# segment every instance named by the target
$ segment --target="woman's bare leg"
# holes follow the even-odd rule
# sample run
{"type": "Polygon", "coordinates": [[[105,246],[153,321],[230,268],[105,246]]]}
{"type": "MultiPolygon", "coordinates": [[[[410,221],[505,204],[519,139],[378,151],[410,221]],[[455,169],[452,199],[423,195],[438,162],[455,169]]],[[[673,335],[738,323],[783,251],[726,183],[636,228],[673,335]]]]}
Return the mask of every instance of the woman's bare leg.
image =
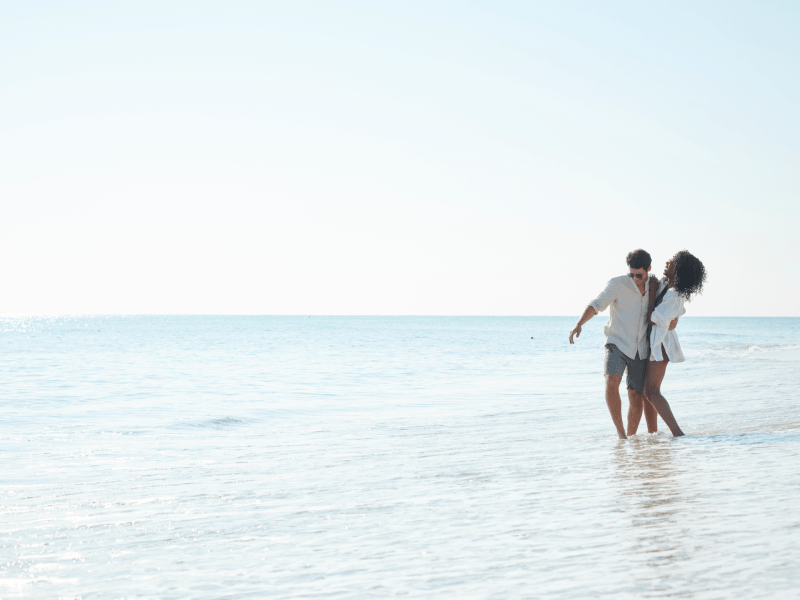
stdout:
{"type": "Polygon", "coordinates": [[[660,387],[664,377],[669,360],[665,358],[663,361],[650,361],[648,365],[645,382],[645,395],[647,399],[668,426],[674,437],[678,437],[684,435],[673,415],[669,404],[660,391],[660,387]]]}
{"type": "Polygon", "coordinates": [[[644,412],[648,433],[657,433],[657,423],[658,413],[646,398],[643,392],[638,392],[628,389],[629,402],[627,434],[629,436],[636,434],[643,412],[644,412]]]}
{"type": "Polygon", "coordinates": [[[658,430],[657,420],[658,418],[658,414],[655,408],[645,397],[644,404],[643,402],[644,413],[648,431],[648,433],[656,433],[658,430]]]}

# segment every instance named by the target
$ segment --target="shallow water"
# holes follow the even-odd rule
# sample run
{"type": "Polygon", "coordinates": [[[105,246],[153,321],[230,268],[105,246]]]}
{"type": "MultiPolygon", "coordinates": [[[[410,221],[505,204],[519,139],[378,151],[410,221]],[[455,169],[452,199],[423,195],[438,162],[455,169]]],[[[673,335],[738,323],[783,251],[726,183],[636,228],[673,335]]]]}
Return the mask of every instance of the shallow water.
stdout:
{"type": "Polygon", "coordinates": [[[175,598],[435,596],[497,598],[792,597],[800,586],[800,512],[794,500],[800,490],[800,406],[800,319],[680,319],[679,334],[688,361],[668,368],[663,390],[687,436],[673,441],[668,431],[618,442],[602,397],[602,320],[590,321],[576,347],[565,340],[574,318],[348,317],[90,317],[5,319],[0,322],[0,378],[3,413],[0,448],[0,598],[175,598]]]}

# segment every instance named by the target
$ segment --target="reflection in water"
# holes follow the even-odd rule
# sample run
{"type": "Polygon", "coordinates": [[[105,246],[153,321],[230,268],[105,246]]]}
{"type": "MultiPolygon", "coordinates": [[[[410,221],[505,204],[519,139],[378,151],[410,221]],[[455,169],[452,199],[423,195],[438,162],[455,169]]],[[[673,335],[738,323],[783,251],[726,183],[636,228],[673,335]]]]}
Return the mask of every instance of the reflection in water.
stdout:
{"type": "Polygon", "coordinates": [[[619,443],[612,452],[612,463],[614,467],[614,478],[621,507],[630,518],[631,526],[626,533],[629,541],[628,552],[632,578],[643,593],[647,591],[665,590],[676,569],[680,569],[680,564],[690,559],[691,553],[686,533],[689,503],[686,486],[687,479],[680,466],[675,464],[674,442],[668,437],[646,435],[632,438],[626,443],[619,443]]]}

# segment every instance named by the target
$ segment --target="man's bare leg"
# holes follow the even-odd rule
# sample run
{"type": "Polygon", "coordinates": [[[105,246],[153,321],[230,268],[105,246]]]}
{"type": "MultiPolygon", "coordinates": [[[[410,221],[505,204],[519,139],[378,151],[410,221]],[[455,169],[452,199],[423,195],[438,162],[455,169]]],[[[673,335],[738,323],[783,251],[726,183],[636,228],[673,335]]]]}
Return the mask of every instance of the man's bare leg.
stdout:
{"type": "Polygon", "coordinates": [[[641,418],[644,404],[647,402],[643,394],[630,389],[628,389],[629,407],[627,418],[627,435],[631,436],[636,434],[641,418]]]}
{"type": "Polygon", "coordinates": [[[620,375],[612,375],[610,374],[605,376],[606,382],[606,391],[605,393],[607,405],[620,439],[627,439],[624,427],[621,410],[621,400],[619,390],[621,379],[620,375]]]}
{"type": "Polygon", "coordinates": [[[666,359],[662,361],[650,361],[648,365],[645,383],[645,394],[647,399],[668,426],[674,437],[679,437],[684,435],[672,413],[671,409],[667,401],[660,392],[660,386],[663,380],[669,360],[666,359]]]}

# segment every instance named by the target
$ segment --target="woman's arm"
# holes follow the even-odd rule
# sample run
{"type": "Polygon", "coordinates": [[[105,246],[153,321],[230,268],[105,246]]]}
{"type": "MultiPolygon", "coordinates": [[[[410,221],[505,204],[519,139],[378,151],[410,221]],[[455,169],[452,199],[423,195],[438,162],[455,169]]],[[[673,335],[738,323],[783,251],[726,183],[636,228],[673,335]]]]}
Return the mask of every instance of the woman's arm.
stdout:
{"type": "Polygon", "coordinates": [[[684,299],[678,294],[671,290],[667,294],[662,302],[653,312],[651,318],[651,322],[655,325],[659,325],[668,328],[672,320],[685,314],[684,299]]]}
{"type": "Polygon", "coordinates": [[[658,278],[654,276],[650,276],[649,283],[649,298],[647,318],[647,322],[651,323],[652,314],[654,310],[655,306],[655,302],[659,286],[659,282],[658,278]]]}

